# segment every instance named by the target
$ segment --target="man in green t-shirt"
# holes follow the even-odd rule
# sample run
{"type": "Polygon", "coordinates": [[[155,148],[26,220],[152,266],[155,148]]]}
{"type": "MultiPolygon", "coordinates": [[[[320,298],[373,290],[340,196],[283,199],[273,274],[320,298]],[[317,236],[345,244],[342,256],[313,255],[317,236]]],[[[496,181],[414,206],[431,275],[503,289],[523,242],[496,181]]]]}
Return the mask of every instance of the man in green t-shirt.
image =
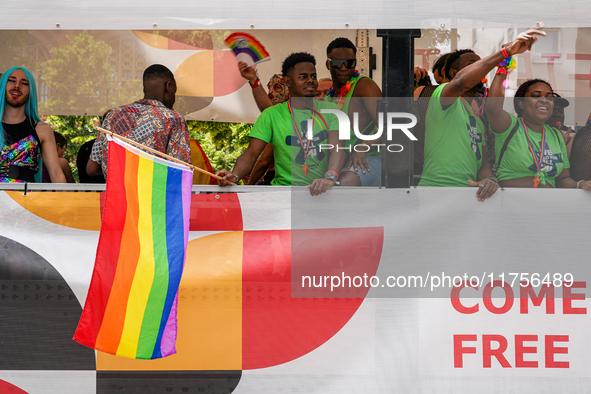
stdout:
{"type": "Polygon", "coordinates": [[[265,109],[256,122],[250,134],[251,139],[247,150],[238,158],[232,171],[221,170],[216,173],[225,180],[219,182],[220,186],[224,186],[231,182],[236,182],[249,172],[265,146],[269,143],[273,146],[276,175],[272,185],[300,186],[309,185],[311,195],[319,195],[338,183],[338,177],[343,166],[345,158],[343,146],[338,140],[338,118],[332,114],[321,114],[322,109],[339,109],[335,104],[314,100],[318,84],[314,56],[301,52],[292,54],[283,61],[282,71],[291,96],[289,101],[265,109]],[[307,130],[311,124],[312,134],[307,130]]]}
{"type": "Polygon", "coordinates": [[[424,160],[424,167],[419,186],[437,186],[458,187],[474,186],[479,187],[476,196],[479,202],[489,198],[495,193],[499,186],[487,158],[483,135],[483,124],[480,118],[480,114],[472,105],[475,94],[484,87],[481,81],[494,65],[486,63],[488,58],[482,59],[469,48],[451,53],[445,64],[445,76],[450,82],[439,85],[432,95],[426,114],[424,160]]]}

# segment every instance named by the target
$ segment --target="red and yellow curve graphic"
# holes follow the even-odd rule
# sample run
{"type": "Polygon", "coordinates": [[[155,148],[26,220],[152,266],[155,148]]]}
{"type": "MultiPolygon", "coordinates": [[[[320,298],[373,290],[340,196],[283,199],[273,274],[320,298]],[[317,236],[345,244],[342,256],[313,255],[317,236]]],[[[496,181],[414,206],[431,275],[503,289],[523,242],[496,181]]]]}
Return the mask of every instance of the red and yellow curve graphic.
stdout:
{"type": "MultiPolygon", "coordinates": [[[[138,370],[241,370],[265,368],[282,364],[301,357],[325,343],[339,331],[356,312],[366,295],[367,289],[351,293],[350,298],[332,298],[325,290],[317,289],[301,292],[307,298],[292,298],[292,292],[303,275],[375,275],[379,264],[384,237],[383,228],[351,228],[311,230],[273,230],[251,231],[243,229],[241,205],[236,194],[192,195],[190,231],[218,231],[220,232],[189,241],[187,258],[179,292],[177,354],[159,360],[134,360],[98,353],[97,370],[115,371],[138,370]]],[[[100,216],[100,200],[97,193],[59,193],[63,198],[49,201],[49,213],[42,209],[42,198],[32,204],[28,200],[36,200],[33,193],[20,203],[25,209],[34,208],[32,212],[55,223],[70,226],[87,222],[81,217],[77,222],[68,219],[77,208],[68,205],[72,203],[87,207],[87,214],[92,217],[100,216]],[[71,194],[87,197],[69,198],[71,194]]],[[[22,199],[22,192],[20,196],[10,195],[15,199],[22,199]]]]}
{"type": "Polygon", "coordinates": [[[133,31],[134,35],[143,43],[154,48],[164,50],[190,50],[199,52],[191,55],[182,62],[174,72],[178,87],[177,96],[177,110],[185,114],[197,111],[206,107],[211,103],[214,97],[226,96],[235,92],[246,84],[246,80],[242,78],[238,70],[236,57],[231,50],[214,50],[212,40],[207,31],[203,33],[209,35],[196,41],[191,35],[192,31],[182,31],[174,32],[174,39],[167,36],[167,32],[154,33],[143,31],[133,31]],[[196,45],[198,41],[200,46],[196,45]]]}

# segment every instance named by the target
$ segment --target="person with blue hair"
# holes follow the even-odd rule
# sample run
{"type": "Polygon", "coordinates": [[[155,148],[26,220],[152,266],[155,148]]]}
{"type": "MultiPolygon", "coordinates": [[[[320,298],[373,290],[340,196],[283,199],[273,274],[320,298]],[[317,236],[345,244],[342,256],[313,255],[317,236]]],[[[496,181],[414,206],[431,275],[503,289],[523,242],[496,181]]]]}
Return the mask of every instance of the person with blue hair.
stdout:
{"type": "Polygon", "coordinates": [[[0,182],[41,182],[41,157],[47,168],[52,182],[65,184],[66,180],[58,160],[56,144],[53,131],[49,125],[42,123],[38,114],[36,86],[32,74],[25,67],[13,67],[6,71],[0,79],[0,182]]]}

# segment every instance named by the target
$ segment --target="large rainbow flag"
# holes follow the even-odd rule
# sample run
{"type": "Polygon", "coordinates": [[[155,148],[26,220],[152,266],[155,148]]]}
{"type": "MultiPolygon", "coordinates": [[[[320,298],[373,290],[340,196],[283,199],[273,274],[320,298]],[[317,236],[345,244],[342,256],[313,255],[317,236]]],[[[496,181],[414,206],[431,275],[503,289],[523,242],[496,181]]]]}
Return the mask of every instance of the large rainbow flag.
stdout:
{"type": "Polygon", "coordinates": [[[177,322],[176,317],[179,285],[183,269],[188,239],[192,173],[188,168],[147,154],[121,141],[111,140],[109,144],[109,159],[106,192],[101,228],[93,274],[85,306],[73,339],[81,344],[103,352],[125,357],[140,359],[152,359],[164,357],[176,353],[177,322]]]}

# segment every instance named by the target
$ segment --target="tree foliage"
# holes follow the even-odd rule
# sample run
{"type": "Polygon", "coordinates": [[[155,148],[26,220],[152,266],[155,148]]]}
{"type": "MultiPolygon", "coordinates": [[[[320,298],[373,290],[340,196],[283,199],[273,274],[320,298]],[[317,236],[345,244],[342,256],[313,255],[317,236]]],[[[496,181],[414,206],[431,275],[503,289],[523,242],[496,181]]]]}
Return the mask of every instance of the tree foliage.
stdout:
{"type": "Polygon", "coordinates": [[[108,58],[112,51],[111,46],[104,42],[96,40],[92,35],[84,31],[76,35],[67,35],[70,43],[51,49],[52,58],[41,63],[42,79],[49,89],[48,99],[39,107],[42,113],[81,115],[89,112],[90,102],[95,107],[98,102],[101,114],[123,103],[134,101],[141,93],[141,80],[118,81],[114,69],[108,64],[108,58]]]}
{"type": "MultiPolygon", "coordinates": [[[[64,135],[68,142],[65,158],[69,161],[76,179],[78,179],[75,160],[81,145],[95,136],[94,126],[99,124],[99,116],[79,116],[88,112],[84,103],[90,100],[98,102],[102,112],[120,105],[134,101],[141,95],[141,81],[118,81],[113,69],[107,61],[112,49],[107,43],[97,40],[87,32],[82,32],[76,35],[68,35],[69,43],[51,50],[53,58],[41,63],[43,81],[49,88],[49,96],[46,102],[40,106],[40,113],[55,114],[47,117],[47,122],[57,131],[64,135]],[[67,114],[62,113],[53,109],[67,108],[67,114]],[[139,82],[140,90],[135,88],[135,82],[139,82]]],[[[238,157],[248,146],[248,135],[253,125],[248,124],[216,122],[188,121],[191,136],[199,142],[207,155],[214,169],[231,169],[238,157]]],[[[166,31],[159,34],[181,42],[202,47],[215,47],[225,34],[220,33],[213,37],[208,31],[166,31]]]]}
{"type": "MultiPolygon", "coordinates": [[[[211,163],[215,171],[222,169],[232,169],[237,158],[246,150],[249,140],[249,134],[253,124],[230,123],[226,122],[187,121],[190,136],[199,142],[211,163]]],[[[51,115],[44,119],[54,130],[64,135],[68,143],[64,157],[69,162],[75,179],[79,181],[76,165],[76,157],[81,146],[86,142],[96,137],[95,126],[100,125],[102,118],[95,116],[59,116],[51,115]]]]}
{"type": "Polygon", "coordinates": [[[30,70],[35,69],[35,61],[28,55],[27,44],[29,41],[29,33],[26,31],[0,31],[0,52],[2,55],[0,58],[0,73],[14,66],[24,66],[30,70]]]}
{"type": "Polygon", "coordinates": [[[100,118],[96,116],[54,116],[46,116],[45,122],[51,126],[53,130],[63,135],[68,143],[64,156],[70,165],[75,180],[79,183],[78,171],[76,165],[76,158],[81,146],[86,142],[96,137],[95,126],[100,124],[100,118]]]}
{"type": "Polygon", "coordinates": [[[245,151],[248,146],[249,140],[248,134],[252,128],[252,124],[221,122],[197,121],[188,121],[190,135],[199,142],[209,159],[215,171],[222,169],[231,170],[239,156],[245,151]]]}

